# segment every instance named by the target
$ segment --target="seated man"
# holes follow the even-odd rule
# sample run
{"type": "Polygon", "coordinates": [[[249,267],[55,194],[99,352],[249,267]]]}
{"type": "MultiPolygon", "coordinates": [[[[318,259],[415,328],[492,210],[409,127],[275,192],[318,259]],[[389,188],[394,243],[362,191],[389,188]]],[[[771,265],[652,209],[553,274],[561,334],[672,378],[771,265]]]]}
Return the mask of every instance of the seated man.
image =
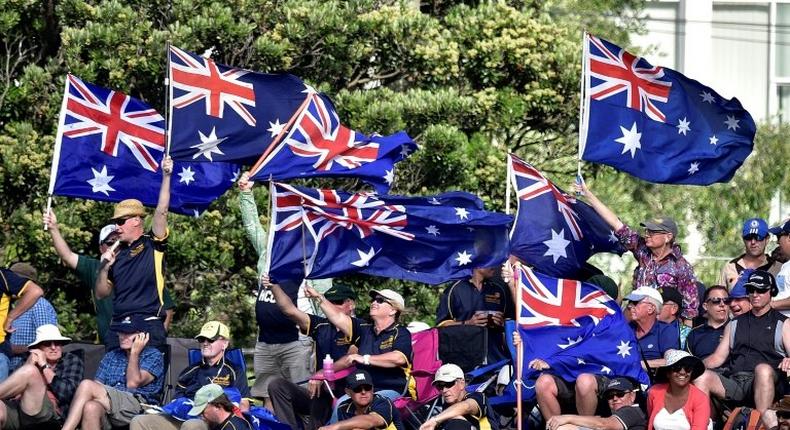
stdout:
{"type": "Polygon", "coordinates": [[[658,317],[658,320],[670,325],[678,333],[681,349],[685,347],[685,342],[691,327],[685,325],[681,319],[680,313],[682,309],[682,295],[676,288],[666,287],[662,290],[661,295],[663,302],[661,312],[658,317]]]}
{"type": "Polygon", "coordinates": [[[392,403],[388,398],[374,393],[373,381],[369,373],[363,370],[357,370],[346,377],[346,392],[350,399],[338,404],[338,419],[336,423],[325,426],[319,430],[338,430],[371,429],[404,430],[399,413],[392,403]]]}
{"type": "Polygon", "coordinates": [[[430,418],[421,426],[419,430],[433,430],[438,427],[447,430],[477,430],[488,429],[495,430],[499,428],[498,418],[488,404],[486,395],[478,392],[467,393],[465,377],[461,368],[454,364],[444,364],[438,370],[432,384],[440,391],[443,403],[442,412],[430,418]]]}
{"type": "Polygon", "coordinates": [[[686,350],[700,359],[704,359],[713,353],[720,342],[724,329],[728,320],[728,311],[727,304],[729,299],[726,287],[718,285],[711,287],[705,291],[703,298],[703,306],[706,322],[693,328],[688,335],[686,342],[686,350]]]}
{"type": "Polygon", "coordinates": [[[199,389],[195,394],[194,399],[194,406],[189,410],[189,415],[194,416],[200,416],[205,423],[203,427],[212,430],[253,430],[252,425],[244,418],[234,414],[234,404],[230,401],[220,385],[214,384],[208,384],[199,389]]]}
{"type": "Polygon", "coordinates": [[[35,340],[28,346],[29,354],[24,364],[0,384],[0,418],[0,428],[13,430],[48,424],[56,426],[66,413],[76,389],[84,374],[83,361],[73,353],[63,353],[62,347],[69,342],[70,338],[62,336],[57,326],[48,324],[37,327],[35,340]]]}
{"type": "Polygon", "coordinates": [[[571,430],[582,429],[619,430],[645,430],[647,421],[646,416],[635,401],[637,388],[629,379],[620,377],[610,380],[604,392],[604,396],[613,414],[608,417],[572,415],[559,415],[549,419],[546,426],[547,430],[571,430]]]}
{"type": "MultiPolygon", "coordinates": [[[[179,375],[177,385],[175,389],[174,398],[184,397],[193,399],[200,388],[208,384],[216,384],[223,388],[232,387],[236,388],[243,397],[249,395],[246,375],[241,368],[225,359],[225,352],[229,345],[230,339],[230,330],[226,325],[218,321],[211,321],[204,324],[200,332],[196,337],[201,347],[202,362],[185,368],[179,375]]],[[[168,415],[147,414],[135,416],[130,425],[130,430],[189,429],[207,429],[206,423],[199,419],[192,419],[182,422],[168,415]]],[[[249,408],[248,400],[243,400],[241,407],[243,411],[249,408]]]]}
{"type": "Polygon", "coordinates": [[[630,324],[635,333],[643,360],[641,365],[645,366],[645,360],[650,369],[655,369],[666,364],[663,355],[668,349],[679,349],[680,344],[678,331],[667,324],[658,320],[658,315],[662,314],[663,298],[656,289],[649,287],[641,287],[634,290],[625,298],[628,302],[627,310],[631,315],[630,324]]]}
{"type": "MultiPolygon", "coordinates": [[[[31,308],[20,315],[12,324],[14,331],[10,336],[10,348],[13,355],[10,359],[10,369],[12,371],[24,364],[28,349],[27,345],[35,341],[37,328],[46,324],[58,326],[57,314],[51,303],[45,297],[40,297],[31,308]]],[[[9,269],[21,277],[26,278],[39,285],[36,268],[29,263],[24,262],[20,262],[12,265],[9,269]]]]}
{"type": "Polygon", "coordinates": [[[777,289],[774,277],[768,272],[756,269],[748,278],[745,287],[749,295],[752,307],[751,311],[737,317],[728,323],[724,331],[721,342],[713,354],[704,360],[706,367],[717,371],[708,370],[692,382],[709,396],[739,402],[754,401],[755,407],[762,415],[773,403],[777,384],[785,375],[779,376],[779,369],[784,373],[790,371],[790,359],[786,355],[790,348],[790,320],[782,314],[771,307],[771,297],[776,295],[777,289]],[[726,364],[726,368],[718,369],[726,364]]]}
{"type": "Polygon", "coordinates": [[[133,315],[111,325],[111,331],[118,333],[120,347],[109,351],[101,361],[94,380],[84,380],[80,383],[63,426],[64,430],[75,430],[78,426],[84,429],[108,429],[112,426],[121,426],[128,425],[134,416],[142,412],[141,402],[156,404],[158,396],[162,389],[164,371],[163,354],[154,347],[148,346],[149,334],[143,331],[149,326],[142,316],[133,315]]]}
{"type": "Polygon", "coordinates": [[[6,303],[5,306],[0,306],[0,321],[4,330],[0,330],[0,382],[8,376],[10,363],[11,349],[6,334],[13,332],[12,324],[21,315],[33,306],[39,298],[43,296],[43,291],[39,285],[25,277],[20,276],[9,269],[4,268],[0,268],[0,302],[6,303]],[[15,302],[13,308],[9,308],[11,302],[15,302]]]}
{"type": "Polygon", "coordinates": [[[731,316],[733,318],[751,311],[751,305],[750,300],[745,288],[742,283],[739,283],[730,291],[729,296],[729,303],[728,303],[731,316]]]}

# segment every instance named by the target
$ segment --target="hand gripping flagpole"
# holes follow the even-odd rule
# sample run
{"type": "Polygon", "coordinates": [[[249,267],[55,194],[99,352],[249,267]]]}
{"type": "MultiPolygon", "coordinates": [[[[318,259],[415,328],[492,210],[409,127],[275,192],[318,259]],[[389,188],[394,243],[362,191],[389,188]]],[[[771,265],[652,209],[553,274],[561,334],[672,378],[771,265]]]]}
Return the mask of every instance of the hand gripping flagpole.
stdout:
{"type": "MultiPolygon", "coordinates": [[[[53,200],[53,194],[58,172],[59,161],[62,143],[62,132],[65,125],[65,115],[68,97],[69,79],[70,74],[67,74],[65,80],[63,98],[58,123],[58,133],[57,131],[53,153],[47,202],[46,208],[44,214],[48,214],[50,213],[53,200]]],[[[44,231],[48,231],[48,225],[44,222],[43,227],[44,231]]]]}
{"type": "MultiPolygon", "coordinates": [[[[526,339],[522,339],[516,349],[516,378],[513,384],[516,390],[517,406],[517,430],[522,430],[522,395],[523,353],[523,343],[526,339]]],[[[515,288],[517,305],[515,319],[515,328],[514,332],[518,330],[519,324],[519,318],[523,303],[523,297],[520,290],[519,280],[522,268],[520,262],[516,262],[513,267],[513,280],[515,288]]],[[[513,332],[509,335],[513,336],[513,332]]]]}

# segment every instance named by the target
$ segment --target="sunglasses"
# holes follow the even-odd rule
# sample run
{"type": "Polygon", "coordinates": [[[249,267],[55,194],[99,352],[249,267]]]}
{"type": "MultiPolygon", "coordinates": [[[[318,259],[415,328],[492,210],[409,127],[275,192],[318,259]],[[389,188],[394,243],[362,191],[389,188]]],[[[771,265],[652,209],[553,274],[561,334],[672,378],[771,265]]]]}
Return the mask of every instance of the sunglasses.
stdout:
{"type": "Polygon", "coordinates": [[[373,390],[373,387],[370,385],[361,385],[352,389],[353,392],[358,394],[364,391],[365,392],[369,392],[373,390]]]}
{"type": "Polygon", "coordinates": [[[748,235],[743,237],[744,242],[755,241],[762,241],[764,238],[761,239],[759,236],[752,234],[753,235],[748,235]]]}
{"type": "Polygon", "coordinates": [[[668,234],[668,232],[659,230],[646,230],[648,229],[644,230],[644,235],[647,236],[652,236],[664,234],[668,234]]]}
{"type": "Polygon", "coordinates": [[[54,341],[43,341],[38,344],[38,346],[45,347],[61,347],[64,345],[60,341],[56,341],[52,340],[54,341]]]}
{"type": "Polygon", "coordinates": [[[748,294],[758,293],[759,294],[763,294],[767,293],[771,290],[770,289],[766,289],[756,288],[752,286],[747,286],[745,289],[748,294]]]}
{"type": "Polygon", "coordinates": [[[200,344],[204,343],[208,343],[212,344],[216,341],[220,339],[218,338],[212,339],[204,337],[200,337],[196,339],[200,344]]]}
{"type": "Polygon", "coordinates": [[[683,365],[677,364],[672,366],[670,369],[673,372],[679,372],[683,371],[686,373],[692,373],[692,367],[689,365],[683,365]]]}
{"type": "Polygon", "coordinates": [[[379,304],[388,303],[386,304],[391,304],[387,299],[382,296],[377,296],[374,298],[374,302],[379,304]]]}
{"type": "Polygon", "coordinates": [[[456,383],[456,381],[450,382],[445,382],[442,381],[434,383],[435,388],[439,391],[443,391],[444,389],[448,389],[453,387],[456,383]]]}
{"type": "Polygon", "coordinates": [[[725,305],[729,304],[732,300],[733,299],[727,298],[716,297],[714,298],[710,298],[706,300],[706,302],[711,304],[718,305],[722,304],[725,305]]]}
{"type": "Polygon", "coordinates": [[[605,398],[607,401],[612,400],[615,398],[622,398],[626,395],[630,393],[632,391],[612,391],[605,394],[605,398]]]}
{"type": "Polygon", "coordinates": [[[122,226],[123,225],[130,219],[135,218],[133,217],[127,217],[123,218],[120,218],[113,220],[113,223],[118,226],[122,226]]]}

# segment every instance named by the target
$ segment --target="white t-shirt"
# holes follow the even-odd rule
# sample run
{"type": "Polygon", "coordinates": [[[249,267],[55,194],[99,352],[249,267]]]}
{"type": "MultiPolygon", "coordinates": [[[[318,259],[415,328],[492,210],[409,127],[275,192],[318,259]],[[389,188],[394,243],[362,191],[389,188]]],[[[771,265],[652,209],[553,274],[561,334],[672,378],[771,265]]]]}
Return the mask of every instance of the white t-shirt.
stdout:
{"type": "MultiPolygon", "coordinates": [[[[772,300],[784,299],[790,297],[790,260],[789,262],[784,263],[776,277],[777,284],[779,292],[777,296],[772,300]]],[[[790,317],[790,310],[783,310],[779,311],[786,316],[790,317]]]]}

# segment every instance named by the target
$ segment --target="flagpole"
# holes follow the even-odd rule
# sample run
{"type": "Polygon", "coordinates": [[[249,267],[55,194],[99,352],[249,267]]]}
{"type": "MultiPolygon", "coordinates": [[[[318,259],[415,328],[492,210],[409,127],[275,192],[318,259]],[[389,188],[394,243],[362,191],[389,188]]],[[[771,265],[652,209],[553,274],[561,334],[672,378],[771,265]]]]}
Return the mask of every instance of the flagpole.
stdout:
{"type": "Polygon", "coordinates": [[[505,213],[509,215],[510,214],[511,194],[511,183],[512,169],[511,156],[508,150],[507,160],[506,177],[506,185],[505,208],[505,213]]]}
{"type": "Polygon", "coordinates": [[[270,144],[262,155],[251,168],[249,171],[254,177],[262,167],[267,158],[278,145],[285,135],[290,129],[298,117],[303,113],[310,101],[314,93],[308,92],[307,96],[300,106],[295,112],[280,132],[270,144]]]}
{"type": "MultiPolygon", "coordinates": [[[[64,90],[62,103],[58,123],[58,130],[56,133],[55,145],[53,151],[49,186],[48,191],[48,196],[46,210],[45,214],[48,214],[51,210],[54,189],[57,177],[59,161],[62,143],[62,135],[65,124],[65,114],[67,105],[69,81],[70,74],[67,74],[64,84],[64,90]]],[[[45,223],[43,226],[44,231],[48,231],[48,227],[45,223]]]]}
{"type": "Polygon", "coordinates": [[[586,117],[588,109],[586,105],[587,81],[588,77],[586,72],[588,53],[587,32],[582,29],[582,53],[579,101],[579,125],[578,148],[577,171],[577,180],[581,180],[582,156],[586,144],[587,130],[587,121],[586,117]]]}
{"type": "MultiPolygon", "coordinates": [[[[522,387],[523,365],[523,342],[526,340],[522,338],[520,343],[516,348],[516,379],[514,382],[514,388],[516,388],[517,406],[517,430],[522,430],[522,387]]],[[[520,290],[520,286],[518,280],[520,278],[521,268],[521,262],[516,262],[513,267],[513,280],[515,288],[517,305],[515,319],[515,331],[517,331],[519,326],[519,318],[523,303],[523,297],[520,290]]]]}
{"type": "Polygon", "coordinates": [[[166,68],[167,66],[165,81],[165,107],[164,111],[165,115],[165,134],[166,132],[165,139],[166,144],[165,153],[165,157],[169,156],[169,154],[171,143],[171,133],[172,125],[170,121],[172,117],[172,106],[170,102],[172,98],[171,76],[170,75],[171,71],[170,50],[171,44],[169,39],[166,43],[166,68]]]}

